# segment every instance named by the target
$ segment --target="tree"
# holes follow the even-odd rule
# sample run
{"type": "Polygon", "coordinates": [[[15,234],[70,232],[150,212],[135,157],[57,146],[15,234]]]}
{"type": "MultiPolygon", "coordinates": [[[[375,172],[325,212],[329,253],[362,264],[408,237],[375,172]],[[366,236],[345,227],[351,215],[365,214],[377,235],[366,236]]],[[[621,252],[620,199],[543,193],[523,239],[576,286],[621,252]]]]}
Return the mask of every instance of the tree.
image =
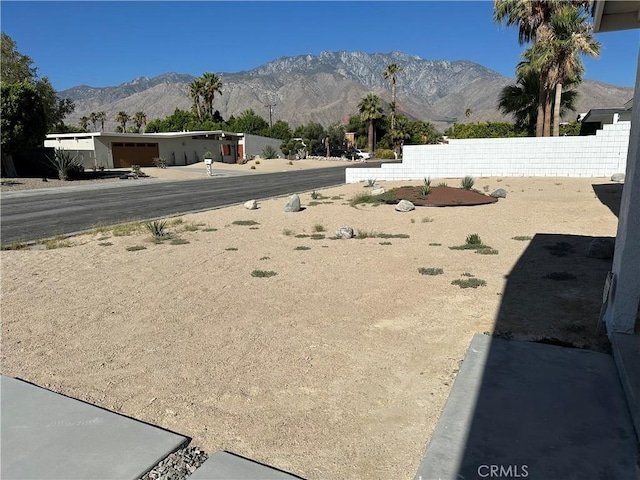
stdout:
{"type": "Polygon", "coordinates": [[[201,77],[195,79],[190,83],[189,88],[189,95],[193,101],[192,110],[198,115],[198,119],[202,122],[202,111],[201,100],[203,93],[204,88],[202,79],[201,77]]]}
{"type": "Polygon", "coordinates": [[[29,57],[18,52],[16,43],[6,34],[2,31],[0,40],[1,50],[1,55],[0,59],[1,69],[1,77],[2,81],[8,84],[20,82],[29,79],[31,80],[37,78],[37,69],[32,66],[33,60],[29,57]]]}
{"type": "Polygon", "coordinates": [[[104,123],[106,119],[106,113],[103,111],[99,111],[101,112],[97,112],[96,117],[99,122],[100,120],[101,127],[101,131],[104,132],[104,123]]]}
{"type": "Polygon", "coordinates": [[[377,95],[371,93],[364,97],[358,105],[361,117],[364,122],[368,122],[368,150],[373,153],[374,150],[374,125],[376,121],[382,117],[383,109],[382,111],[381,100],[377,95]]]}
{"type": "Polygon", "coordinates": [[[98,117],[96,112],[91,112],[88,118],[90,123],[91,122],[92,123],[94,132],[95,131],[97,131],[97,129],[98,117]]]}
{"type": "Polygon", "coordinates": [[[135,133],[140,133],[142,130],[142,128],[147,122],[146,114],[142,111],[137,111],[133,116],[133,121],[136,127],[137,132],[135,133]]]}
{"type": "MultiPolygon", "coordinates": [[[[536,133],[540,85],[539,87],[540,77],[538,72],[531,68],[519,68],[517,71],[517,83],[514,85],[508,85],[503,88],[500,93],[498,106],[503,113],[512,115],[518,129],[526,131],[529,136],[534,136],[536,133]]],[[[575,109],[575,104],[578,95],[576,90],[568,89],[562,92],[560,105],[561,105],[560,113],[563,114],[567,111],[575,109]]],[[[567,87],[573,87],[576,83],[567,80],[567,87]]]]}
{"type": "Polygon", "coordinates": [[[267,121],[259,115],[256,115],[253,109],[248,109],[243,112],[237,117],[234,119],[233,123],[230,122],[229,126],[232,131],[237,132],[241,132],[247,134],[264,135],[268,130],[269,126],[267,121]]]}
{"type": "Polygon", "coordinates": [[[131,118],[126,112],[122,111],[120,111],[114,119],[116,122],[120,123],[119,127],[118,128],[121,133],[125,133],[126,131],[126,125],[131,119],[131,118]]]}
{"type": "Polygon", "coordinates": [[[85,116],[82,116],[79,120],[79,125],[83,131],[86,131],[88,126],[90,122],[91,121],[89,117],[85,116]]]}
{"type": "Polygon", "coordinates": [[[201,94],[204,100],[205,111],[211,118],[213,115],[213,102],[216,94],[221,94],[223,84],[221,78],[215,74],[210,72],[206,72],[201,76],[202,86],[202,92],[201,94]]]}
{"type": "Polygon", "coordinates": [[[267,131],[266,136],[279,139],[285,141],[287,141],[292,138],[292,132],[287,122],[281,120],[277,120],[267,131]]]}
{"type": "Polygon", "coordinates": [[[392,63],[387,66],[383,73],[384,78],[390,82],[391,88],[391,99],[390,108],[391,126],[391,130],[395,129],[396,94],[396,83],[397,73],[401,70],[398,64],[392,63]]]}
{"type": "Polygon", "coordinates": [[[437,131],[435,127],[431,123],[422,121],[416,121],[410,123],[409,129],[411,134],[410,143],[413,144],[437,144],[441,143],[443,139],[441,133],[437,131]]]}

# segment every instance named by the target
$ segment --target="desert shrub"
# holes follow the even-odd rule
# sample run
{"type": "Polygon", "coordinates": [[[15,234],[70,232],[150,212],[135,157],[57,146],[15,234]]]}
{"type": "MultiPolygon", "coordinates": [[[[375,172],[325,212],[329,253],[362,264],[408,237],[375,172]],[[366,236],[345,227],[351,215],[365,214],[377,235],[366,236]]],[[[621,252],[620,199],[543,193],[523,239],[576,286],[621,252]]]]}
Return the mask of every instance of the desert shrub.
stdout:
{"type": "Polygon", "coordinates": [[[256,167],[255,165],[251,165],[250,168],[251,169],[253,170],[257,168],[256,167]]]}
{"type": "Polygon", "coordinates": [[[166,159],[165,159],[161,157],[155,157],[157,158],[153,158],[153,163],[155,167],[165,169],[163,168],[167,168],[167,166],[166,159]]]}
{"type": "Polygon", "coordinates": [[[129,251],[137,251],[146,249],[146,247],[142,246],[133,246],[125,248],[127,249],[125,250],[129,251]]]}
{"type": "Polygon", "coordinates": [[[60,149],[56,149],[54,153],[54,158],[47,157],[52,166],[56,169],[60,180],[64,181],[80,177],[84,172],[84,166],[79,161],[77,155],[72,155],[71,152],[60,149]]]}
{"type": "Polygon", "coordinates": [[[463,289],[468,288],[477,288],[480,286],[486,286],[486,281],[472,277],[473,278],[461,279],[457,279],[451,282],[452,285],[456,285],[463,289]]]}
{"type": "Polygon", "coordinates": [[[466,239],[466,244],[469,245],[481,245],[482,241],[478,234],[469,234],[466,239]]]}
{"type": "Polygon", "coordinates": [[[271,159],[276,158],[277,154],[277,150],[272,146],[271,145],[267,145],[263,148],[261,156],[265,159],[271,159]]]}
{"type": "Polygon", "coordinates": [[[317,191],[314,190],[311,194],[311,198],[314,200],[318,199],[320,195],[317,191]]]}
{"type": "Polygon", "coordinates": [[[229,247],[224,249],[226,250],[224,251],[238,251],[238,248],[234,247],[229,247]]]}
{"type": "Polygon", "coordinates": [[[439,187],[446,187],[448,186],[446,182],[440,182],[436,185],[439,187]]]}
{"type": "Polygon", "coordinates": [[[298,246],[293,249],[295,250],[302,251],[306,250],[310,250],[310,247],[304,246],[298,246]]]}
{"type": "Polygon", "coordinates": [[[277,272],[273,271],[258,270],[254,270],[250,273],[252,277],[262,278],[266,278],[271,277],[277,275],[277,272]]]}
{"type": "Polygon", "coordinates": [[[259,225],[259,222],[257,222],[253,220],[237,220],[232,222],[233,225],[248,226],[259,225]]]}
{"type": "Polygon", "coordinates": [[[443,274],[444,272],[442,268],[428,268],[420,267],[418,270],[420,274],[425,275],[429,275],[433,276],[443,274]]]}
{"type": "Polygon", "coordinates": [[[172,240],[171,240],[170,244],[173,245],[180,245],[189,244],[190,242],[184,239],[180,238],[176,238],[172,240]]]}
{"type": "Polygon", "coordinates": [[[365,188],[369,188],[374,186],[376,181],[376,179],[367,179],[367,186],[366,184],[365,188]]]}
{"type": "Polygon", "coordinates": [[[325,232],[326,230],[326,228],[321,224],[315,224],[313,227],[313,231],[316,232],[325,232]]]}
{"type": "Polygon", "coordinates": [[[477,249],[475,253],[485,255],[496,255],[500,252],[498,250],[488,247],[486,248],[477,249]]]}
{"type": "Polygon", "coordinates": [[[430,178],[424,178],[423,180],[423,184],[421,187],[421,195],[425,197],[428,196],[431,191],[431,182],[430,178]]]}
{"type": "Polygon", "coordinates": [[[114,244],[110,242],[101,242],[97,244],[100,246],[111,246],[114,244]]]}
{"type": "Polygon", "coordinates": [[[532,237],[530,236],[516,236],[511,238],[514,240],[519,241],[525,241],[532,240],[532,237]]]}
{"type": "Polygon", "coordinates": [[[168,232],[166,231],[167,223],[166,221],[151,221],[144,224],[145,228],[149,231],[154,239],[166,239],[168,236],[168,232]]]}
{"type": "Polygon", "coordinates": [[[466,176],[462,179],[461,183],[461,187],[465,190],[471,190],[473,187],[474,183],[474,179],[470,176],[466,176]]]}
{"type": "Polygon", "coordinates": [[[310,234],[310,239],[315,240],[320,240],[325,239],[325,235],[324,234],[316,233],[311,235],[310,234]]]}
{"type": "Polygon", "coordinates": [[[384,159],[394,159],[396,158],[394,153],[393,150],[381,148],[380,148],[375,151],[375,158],[384,159]]]}

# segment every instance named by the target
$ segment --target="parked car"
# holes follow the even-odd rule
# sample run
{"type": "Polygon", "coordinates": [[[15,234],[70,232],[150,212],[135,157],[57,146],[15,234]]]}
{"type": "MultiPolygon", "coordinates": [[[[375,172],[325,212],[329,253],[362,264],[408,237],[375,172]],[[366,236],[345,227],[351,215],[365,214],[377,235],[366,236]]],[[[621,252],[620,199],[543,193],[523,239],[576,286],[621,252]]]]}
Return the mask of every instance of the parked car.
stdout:
{"type": "Polygon", "coordinates": [[[372,156],[369,152],[365,152],[359,149],[355,149],[356,152],[362,160],[367,160],[372,158],[372,156]]]}

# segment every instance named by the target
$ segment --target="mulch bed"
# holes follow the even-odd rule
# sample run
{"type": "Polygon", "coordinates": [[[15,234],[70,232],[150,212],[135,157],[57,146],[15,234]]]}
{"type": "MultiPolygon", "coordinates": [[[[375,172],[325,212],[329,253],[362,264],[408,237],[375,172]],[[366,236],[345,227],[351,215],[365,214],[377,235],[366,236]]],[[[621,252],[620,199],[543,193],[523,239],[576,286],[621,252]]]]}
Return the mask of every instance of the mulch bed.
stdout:
{"type": "Polygon", "coordinates": [[[403,199],[407,200],[418,206],[444,207],[447,206],[468,206],[489,204],[497,202],[498,199],[481,193],[476,191],[450,187],[432,187],[431,191],[427,197],[422,197],[420,187],[403,186],[389,191],[389,193],[393,193],[394,198],[386,203],[394,204],[403,199]]]}

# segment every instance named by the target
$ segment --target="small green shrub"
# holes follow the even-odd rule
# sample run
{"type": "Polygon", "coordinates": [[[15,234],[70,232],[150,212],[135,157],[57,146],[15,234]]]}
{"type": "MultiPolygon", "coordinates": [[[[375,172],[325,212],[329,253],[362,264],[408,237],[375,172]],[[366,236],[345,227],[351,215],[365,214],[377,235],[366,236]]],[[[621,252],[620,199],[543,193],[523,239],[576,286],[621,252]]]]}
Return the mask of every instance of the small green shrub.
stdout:
{"type": "Polygon", "coordinates": [[[313,227],[313,231],[316,232],[325,232],[326,230],[326,228],[321,224],[315,224],[313,227]]]}
{"type": "Polygon", "coordinates": [[[157,157],[152,160],[155,167],[163,169],[167,168],[167,166],[166,159],[165,159],[161,157],[157,157]]]}
{"type": "Polygon", "coordinates": [[[8,244],[3,244],[0,249],[3,250],[25,250],[29,248],[28,244],[21,242],[16,241],[8,244]]]}
{"type": "Polygon", "coordinates": [[[337,196],[333,196],[329,198],[332,200],[342,200],[343,196],[341,195],[337,196]]]}
{"type": "Polygon", "coordinates": [[[308,238],[311,236],[307,234],[297,234],[296,233],[295,238],[308,238]]]}
{"type": "Polygon", "coordinates": [[[171,240],[170,244],[173,245],[182,245],[189,244],[190,242],[184,239],[180,238],[176,238],[176,239],[171,240]]]}
{"type": "Polygon", "coordinates": [[[429,243],[429,246],[440,246],[443,244],[437,243],[429,243]]]}
{"type": "Polygon", "coordinates": [[[310,235],[310,239],[315,240],[320,240],[325,239],[325,235],[323,234],[315,233],[317,234],[312,234],[310,235]]]}
{"type": "Polygon", "coordinates": [[[266,159],[272,159],[276,158],[277,154],[277,150],[272,146],[271,145],[267,145],[263,148],[261,156],[266,159]]]}
{"type": "Polygon", "coordinates": [[[429,217],[424,217],[423,219],[422,217],[421,223],[430,223],[434,221],[434,219],[429,217]]]}
{"type": "Polygon", "coordinates": [[[201,231],[205,232],[215,232],[219,229],[215,228],[206,228],[201,231]]]}
{"type": "Polygon", "coordinates": [[[483,248],[482,249],[478,249],[474,252],[477,254],[488,255],[496,255],[500,252],[498,250],[490,248],[483,248]]]}
{"type": "Polygon", "coordinates": [[[358,230],[357,231],[355,237],[356,238],[358,239],[375,238],[378,236],[378,233],[374,231],[358,230]]]}
{"type": "Polygon", "coordinates": [[[254,269],[251,273],[252,278],[253,277],[262,278],[266,278],[271,277],[277,275],[277,272],[273,271],[255,270],[254,269]]]}
{"type": "Polygon", "coordinates": [[[259,225],[259,222],[257,222],[253,220],[238,220],[232,222],[233,225],[248,226],[259,225]]]}
{"type": "Polygon", "coordinates": [[[396,158],[394,153],[393,150],[381,148],[380,148],[375,151],[375,158],[382,159],[394,159],[396,158]]]}
{"type": "Polygon", "coordinates": [[[256,166],[255,165],[251,165],[250,168],[251,169],[256,169],[256,166]]]}
{"type": "Polygon", "coordinates": [[[168,236],[168,232],[166,231],[167,221],[152,221],[144,223],[145,228],[149,231],[154,239],[166,239],[168,236]]]}
{"type": "Polygon", "coordinates": [[[476,276],[468,272],[465,272],[460,275],[462,276],[471,278],[476,276]]]}
{"type": "Polygon", "coordinates": [[[102,247],[111,246],[114,244],[110,242],[101,242],[97,244],[100,246],[104,246],[102,247]]]}
{"type": "Polygon", "coordinates": [[[391,234],[381,233],[377,235],[377,238],[390,239],[396,239],[394,238],[403,239],[410,238],[410,235],[406,234],[391,234]]]}
{"type": "Polygon", "coordinates": [[[474,182],[475,184],[474,179],[470,176],[466,176],[461,180],[461,185],[462,189],[466,190],[470,190],[473,188],[474,182]]]}
{"type": "Polygon", "coordinates": [[[314,190],[311,194],[312,195],[310,195],[313,200],[315,200],[319,198],[320,194],[314,190]]]}
{"type": "Polygon", "coordinates": [[[422,186],[421,187],[421,195],[424,197],[428,196],[431,192],[431,179],[429,178],[424,178],[423,181],[424,182],[422,186]]]}
{"type": "Polygon", "coordinates": [[[259,259],[260,260],[268,260],[271,258],[267,256],[264,256],[259,259]]]}
{"type": "Polygon", "coordinates": [[[369,188],[374,187],[376,180],[377,179],[367,179],[367,185],[365,185],[365,188],[369,188]]]}
{"type": "Polygon", "coordinates": [[[392,242],[384,241],[386,242],[379,242],[380,245],[392,245],[392,242]]]}
{"type": "Polygon", "coordinates": [[[309,250],[312,248],[305,246],[298,246],[293,249],[295,250],[303,251],[305,250],[309,250]]]}
{"type": "Polygon", "coordinates": [[[75,245],[69,241],[68,238],[63,235],[60,235],[53,238],[42,240],[36,242],[37,245],[44,245],[48,251],[49,250],[60,248],[67,248],[75,245]]]}
{"type": "Polygon", "coordinates": [[[436,185],[439,187],[448,187],[447,183],[445,182],[440,182],[436,185]]]}
{"type": "Polygon", "coordinates": [[[532,240],[532,237],[530,236],[516,236],[511,238],[514,240],[519,241],[527,241],[532,240]]]}
{"type": "Polygon", "coordinates": [[[419,273],[423,275],[429,275],[433,276],[443,274],[444,272],[442,268],[428,268],[420,267],[418,270],[419,273]]]}
{"type": "Polygon", "coordinates": [[[102,236],[98,238],[97,237],[97,241],[104,241],[109,239],[111,237],[107,236],[102,236]]]}
{"type": "Polygon", "coordinates": [[[186,224],[183,228],[183,231],[191,231],[189,232],[198,231],[200,228],[200,226],[192,223],[188,223],[190,224],[186,224]]]}
{"type": "Polygon", "coordinates": [[[482,245],[482,241],[479,235],[477,234],[469,234],[466,239],[465,243],[468,245],[482,245]]]}
{"type": "Polygon", "coordinates": [[[477,288],[480,286],[486,286],[486,281],[480,279],[474,278],[469,278],[464,280],[462,279],[457,279],[451,282],[452,285],[456,285],[463,289],[470,288],[477,288]]]}
{"type": "Polygon", "coordinates": [[[228,247],[224,249],[226,250],[224,251],[238,251],[238,248],[234,247],[228,247]]]}
{"type": "Polygon", "coordinates": [[[255,164],[258,165],[261,163],[259,160],[255,160],[255,164]]]}
{"type": "Polygon", "coordinates": [[[129,251],[135,251],[144,250],[147,248],[144,246],[133,246],[125,248],[127,249],[125,250],[129,251]]]}
{"type": "Polygon", "coordinates": [[[315,201],[311,201],[307,203],[307,206],[316,206],[321,204],[321,202],[315,201]]]}
{"type": "Polygon", "coordinates": [[[288,162],[289,165],[293,165],[293,162],[291,161],[288,162]]]}

